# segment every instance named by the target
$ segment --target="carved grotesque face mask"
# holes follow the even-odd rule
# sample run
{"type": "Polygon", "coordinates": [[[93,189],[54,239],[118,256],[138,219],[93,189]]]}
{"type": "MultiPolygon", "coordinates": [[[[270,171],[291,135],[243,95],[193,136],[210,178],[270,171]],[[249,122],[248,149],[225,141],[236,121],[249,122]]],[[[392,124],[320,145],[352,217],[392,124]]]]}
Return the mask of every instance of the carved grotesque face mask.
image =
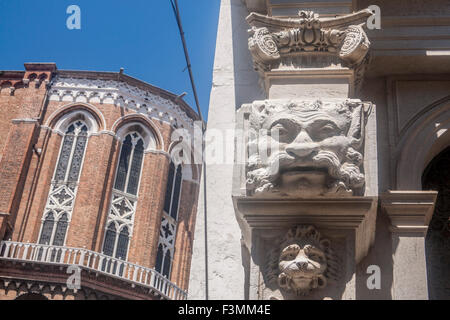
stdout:
{"type": "Polygon", "coordinates": [[[329,240],[322,238],[320,233],[312,226],[298,226],[289,230],[286,235],[269,254],[269,263],[267,268],[269,281],[276,280],[279,287],[285,291],[294,293],[299,296],[303,296],[309,294],[311,290],[325,288],[331,276],[334,280],[337,274],[336,259],[332,253],[329,240]]]}
{"type": "Polygon", "coordinates": [[[364,183],[364,177],[360,171],[362,156],[356,149],[361,148],[363,123],[362,114],[362,106],[350,105],[345,103],[324,105],[320,102],[297,104],[291,102],[267,107],[262,117],[253,122],[254,126],[259,123],[260,134],[258,140],[259,153],[249,158],[248,185],[254,190],[255,194],[276,193],[283,195],[292,195],[305,197],[319,195],[352,194],[354,188],[360,188],[364,183]],[[266,162],[261,159],[261,150],[263,150],[266,143],[266,162]]]}
{"type": "Polygon", "coordinates": [[[279,262],[279,269],[281,273],[278,279],[278,282],[281,288],[287,289],[295,291],[297,295],[303,295],[307,293],[312,289],[325,287],[327,282],[324,273],[327,267],[327,261],[326,256],[323,250],[311,244],[302,243],[300,242],[295,243],[286,247],[282,250],[279,262]]]}

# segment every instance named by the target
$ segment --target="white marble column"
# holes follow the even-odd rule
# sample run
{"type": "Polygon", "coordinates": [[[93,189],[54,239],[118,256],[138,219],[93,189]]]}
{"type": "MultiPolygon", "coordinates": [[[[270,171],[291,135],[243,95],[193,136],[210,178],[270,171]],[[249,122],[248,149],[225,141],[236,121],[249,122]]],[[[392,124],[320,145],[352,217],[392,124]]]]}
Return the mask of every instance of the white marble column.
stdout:
{"type": "Polygon", "coordinates": [[[434,207],[437,195],[437,192],[431,191],[390,191],[382,197],[382,205],[391,221],[392,243],[393,274],[392,297],[395,300],[424,300],[428,299],[427,273],[426,267],[425,244],[425,238],[430,220],[434,211],[434,207]]]}

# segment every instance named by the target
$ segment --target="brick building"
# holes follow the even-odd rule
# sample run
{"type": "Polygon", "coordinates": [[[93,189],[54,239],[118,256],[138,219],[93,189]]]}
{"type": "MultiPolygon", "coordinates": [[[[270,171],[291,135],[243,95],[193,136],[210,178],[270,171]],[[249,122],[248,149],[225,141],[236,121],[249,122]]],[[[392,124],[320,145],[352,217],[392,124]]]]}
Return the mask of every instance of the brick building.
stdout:
{"type": "Polygon", "coordinates": [[[183,162],[170,154],[180,154],[180,140],[173,141],[172,137],[176,128],[192,132],[198,116],[180,97],[121,73],[66,71],[57,70],[56,64],[25,63],[25,71],[0,71],[0,241],[0,300],[23,299],[185,299],[188,284],[197,199],[198,195],[200,166],[183,162]]]}

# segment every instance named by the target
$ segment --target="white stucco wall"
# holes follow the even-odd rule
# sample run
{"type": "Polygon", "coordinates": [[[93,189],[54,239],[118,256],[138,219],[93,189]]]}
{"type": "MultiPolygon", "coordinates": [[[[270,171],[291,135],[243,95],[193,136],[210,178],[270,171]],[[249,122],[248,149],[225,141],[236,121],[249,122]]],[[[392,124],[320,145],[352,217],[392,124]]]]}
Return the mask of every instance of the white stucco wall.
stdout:
{"type": "MultiPolygon", "coordinates": [[[[228,144],[222,151],[215,150],[224,155],[223,163],[219,163],[219,157],[212,159],[210,155],[214,154],[213,146],[207,143],[206,149],[207,159],[207,178],[208,234],[209,298],[213,300],[226,299],[245,299],[244,269],[242,265],[241,248],[241,232],[236,220],[231,196],[232,188],[234,152],[233,135],[229,136],[235,129],[235,112],[242,104],[250,102],[262,97],[257,75],[253,68],[252,61],[247,46],[248,37],[246,32],[249,27],[245,21],[248,11],[241,0],[222,0],[220,12],[214,70],[209,112],[207,142],[212,140],[212,135],[216,136],[221,133],[228,144]]],[[[199,203],[191,271],[189,293],[189,299],[205,299],[206,294],[205,288],[204,198],[202,187],[199,203]]]]}

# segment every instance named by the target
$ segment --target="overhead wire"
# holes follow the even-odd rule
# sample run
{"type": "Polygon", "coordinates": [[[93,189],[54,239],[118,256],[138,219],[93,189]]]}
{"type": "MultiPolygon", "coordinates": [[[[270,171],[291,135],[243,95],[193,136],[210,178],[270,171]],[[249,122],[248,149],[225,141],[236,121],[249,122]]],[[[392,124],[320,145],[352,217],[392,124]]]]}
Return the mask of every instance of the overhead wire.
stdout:
{"type": "Polygon", "coordinates": [[[192,66],[186,42],[185,35],[182,24],[178,0],[170,0],[172,7],[177,23],[183,47],[191,84],[199,117],[202,123],[202,162],[203,174],[204,218],[204,237],[205,259],[205,300],[209,300],[208,261],[208,240],[207,225],[208,227],[207,218],[208,217],[207,210],[207,188],[205,152],[205,142],[206,124],[203,118],[201,110],[197,92],[193,74],[192,70],[192,66]]]}

